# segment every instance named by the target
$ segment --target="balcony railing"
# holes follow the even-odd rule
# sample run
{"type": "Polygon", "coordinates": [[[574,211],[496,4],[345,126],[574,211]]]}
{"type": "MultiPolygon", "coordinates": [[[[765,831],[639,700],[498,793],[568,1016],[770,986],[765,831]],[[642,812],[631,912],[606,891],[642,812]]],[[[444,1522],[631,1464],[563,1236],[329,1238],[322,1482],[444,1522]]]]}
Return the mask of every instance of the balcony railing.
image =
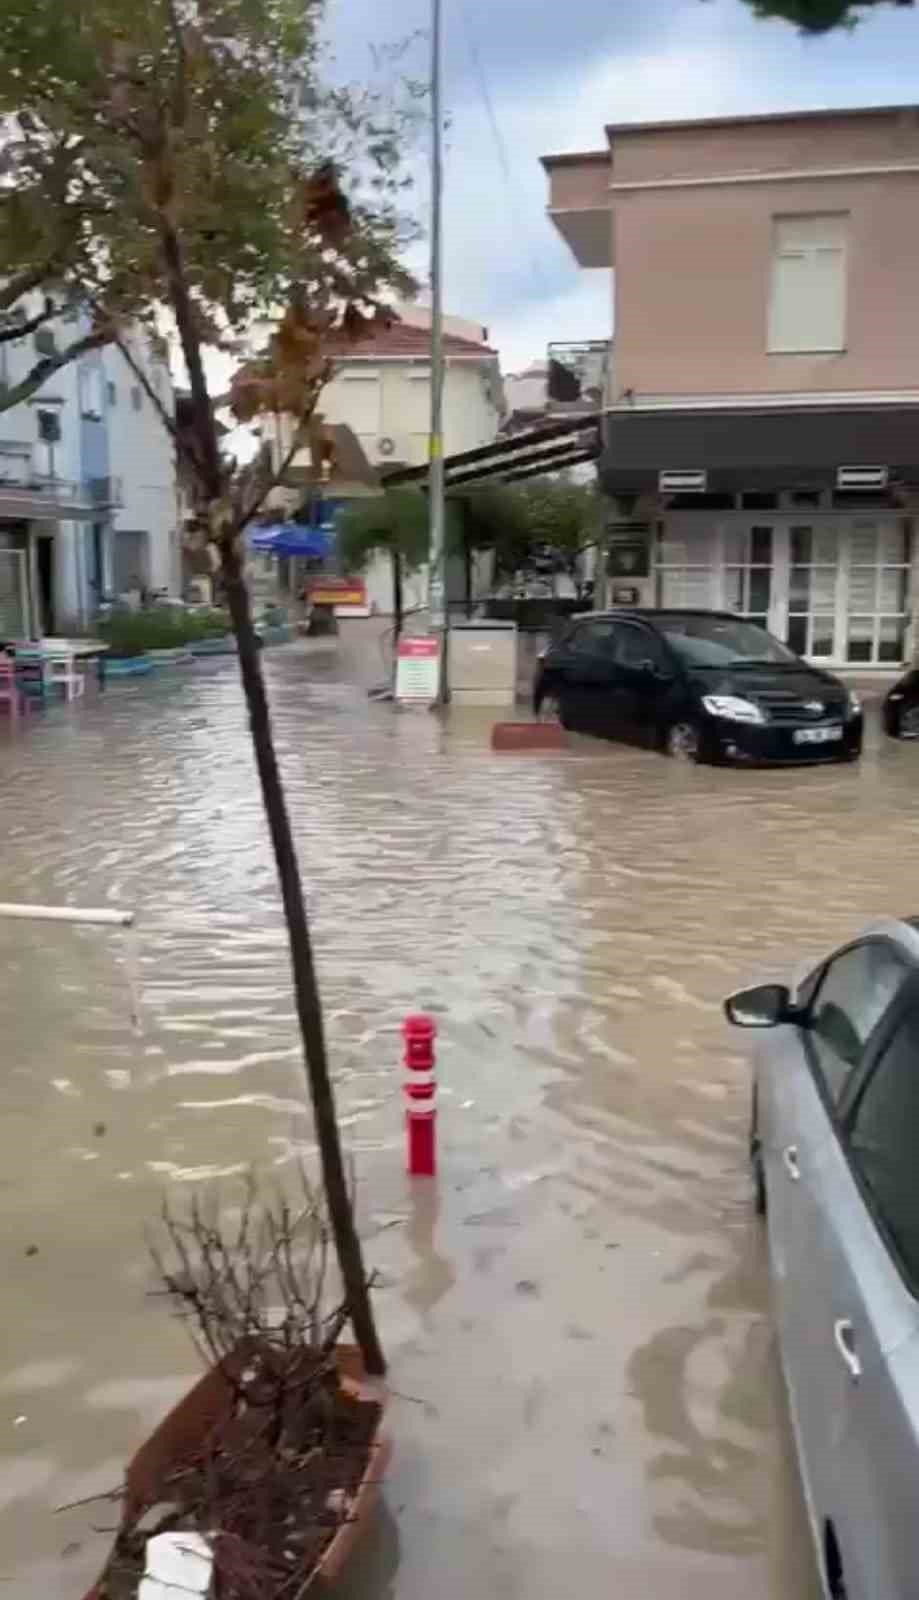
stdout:
{"type": "Polygon", "coordinates": [[[83,480],[74,480],[38,471],[34,468],[32,448],[27,444],[0,441],[0,493],[22,498],[24,510],[28,510],[28,501],[34,497],[35,501],[100,510],[121,507],[124,502],[122,478],[115,476],[94,477],[83,480]]]}
{"type": "Polygon", "coordinates": [[[568,411],[603,409],[608,403],[613,388],[611,367],[612,340],[601,340],[576,343],[551,342],[547,348],[548,370],[547,395],[550,409],[568,411]]]}

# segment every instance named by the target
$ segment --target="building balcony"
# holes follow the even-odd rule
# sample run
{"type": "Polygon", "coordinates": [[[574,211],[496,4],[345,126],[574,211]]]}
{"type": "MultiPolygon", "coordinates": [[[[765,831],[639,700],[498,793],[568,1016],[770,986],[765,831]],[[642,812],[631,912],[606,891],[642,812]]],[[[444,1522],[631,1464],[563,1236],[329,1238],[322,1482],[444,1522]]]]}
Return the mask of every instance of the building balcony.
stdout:
{"type": "Polygon", "coordinates": [[[0,518],[29,520],[92,519],[104,511],[123,506],[123,487],[121,478],[108,476],[79,480],[66,479],[36,468],[33,446],[25,442],[0,440],[0,518]]]}
{"type": "Polygon", "coordinates": [[[612,340],[594,340],[575,343],[553,342],[547,346],[547,410],[563,414],[603,410],[609,403],[613,391],[612,340]]]}

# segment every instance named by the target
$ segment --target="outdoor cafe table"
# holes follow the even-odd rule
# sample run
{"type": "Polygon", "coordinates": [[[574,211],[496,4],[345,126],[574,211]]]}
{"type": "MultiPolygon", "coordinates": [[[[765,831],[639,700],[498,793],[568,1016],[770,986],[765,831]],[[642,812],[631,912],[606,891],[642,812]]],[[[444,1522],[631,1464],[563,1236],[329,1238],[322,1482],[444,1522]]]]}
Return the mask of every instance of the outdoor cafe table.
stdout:
{"type": "Polygon", "coordinates": [[[104,690],[106,678],[106,656],[110,649],[109,644],[103,640],[90,638],[75,638],[43,637],[39,642],[42,655],[53,656],[72,653],[77,663],[86,663],[95,662],[97,679],[100,690],[104,690]]]}
{"type": "Polygon", "coordinates": [[[98,685],[101,691],[105,686],[105,660],[110,647],[104,640],[82,637],[70,638],[55,636],[45,636],[38,640],[9,641],[13,650],[20,649],[50,659],[64,655],[72,654],[76,663],[89,663],[95,660],[98,685]]]}

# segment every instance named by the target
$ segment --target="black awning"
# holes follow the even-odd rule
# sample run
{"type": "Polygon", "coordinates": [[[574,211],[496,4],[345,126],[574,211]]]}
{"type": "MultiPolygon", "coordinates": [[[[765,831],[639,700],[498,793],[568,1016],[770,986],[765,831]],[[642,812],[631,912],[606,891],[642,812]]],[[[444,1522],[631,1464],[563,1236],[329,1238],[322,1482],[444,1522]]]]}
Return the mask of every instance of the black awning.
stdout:
{"type": "Polygon", "coordinates": [[[919,483],[919,406],[859,407],[749,411],[697,411],[613,412],[606,416],[604,449],[599,462],[600,483],[610,495],[657,493],[660,472],[705,471],[707,492],[734,492],[746,489],[835,488],[839,467],[885,467],[891,482],[919,483]]]}
{"type": "MultiPolygon", "coordinates": [[[[446,490],[470,489],[484,483],[519,480],[599,458],[601,446],[601,413],[591,412],[551,424],[519,432],[490,444],[444,458],[446,490]]],[[[426,485],[430,468],[425,465],[412,468],[398,468],[380,474],[385,487],[394,487],[407,484],[426,485]]]]}

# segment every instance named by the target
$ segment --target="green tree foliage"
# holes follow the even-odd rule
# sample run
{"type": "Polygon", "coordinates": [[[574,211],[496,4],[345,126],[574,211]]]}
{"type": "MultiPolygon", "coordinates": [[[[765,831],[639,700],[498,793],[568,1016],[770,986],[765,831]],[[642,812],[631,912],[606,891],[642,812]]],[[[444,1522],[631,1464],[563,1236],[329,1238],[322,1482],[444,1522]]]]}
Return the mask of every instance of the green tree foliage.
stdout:
{"type": "Polygon", "coordinates": [[[595,540],[602,521],[602,503],[593,484],[573,481],[563,477],[553,478],[541,477],[527,481],[517,488],[522,518],[533,544],[541,543],[563,555],[572,556],[595,540]]]}
{"type": "Polygon", "coordinates": [[[527,568],[536,554],[554,553],[561,561],[570,562],[579,551],[594,543],[602,521],[602,503],[594,485],[576,482],[561,476],[543,476],[516,484],[488,486],[458,497],[462,505],[464,533],[472,548],[493,548],[497,571],[511,573],[527,568]]]}
{"type": "Polygon", "coordinates": [[[450,503],[456,507],[463,543],[469,551],[490,549],[495,552],[496,566],[502,566],[518,552],[525,552],[529,546],[529,534],[523,519],[521,496],[513,486],[495,483],[472,490],[464,494],[458,491],[450,503]]]}
{"type": "Polygon", "coordinates": [[[807,33],[825,33],[837,28],[850,28],[856,25],[862,13],[877,6],[890,4],[905,7],[913,5],[913,0],[745,0],[757,16],[766,19],[778,18],[788,21],[807,33]]]}
{"type": "MultiPolygon", "coordinates": [[[[567,563],[596,540],[602,521],[602,503],[593,485],[574,482],[561,477],[543,477],[519,484],[496,484],[450,494],[447,501],[447,554],[462,557],[465,569],[466,601],[472,601],[472,561],[475,551],[494,550],[496,572],[512,574],[530,566],[535,556],[554,556],[567,563]]],[[[378,496],[353,502],[338,523],[338,552],[345,570],[363,572],[374,555],[385,554],[390,558],[393,584],[395,637],[400,637],[404,620],[402,600],[404,575],[426,563],[429,550],[428,496],[419,488],[391,488],[378,496]]]]}
{"type": "Polygon", "coordinates": [[[178,340],[191,394],[181,433],[150,386],[147,392],[174,438],[231,614],[261,790],[288,929],[292,979],[330,1216],[354,1329],[370,1371],[383,1371],[340,1147],[311,938],[243,572],[240,533],[270,488],[271,476],[261,456],[252,471],[238,476],[222,457],[203,355],[208,347],[230,348],[263,317],[282,318],[240,404],[247,414],[278,393],[295,420],[292,453],[303,446],[328,367],[323,346],[331,333],[358,336],[382,294],[410,287],[398,263],[405,232],[400,212],[405,115],[383,95],[324,85],[318,71],[323,0],[4,0],[0,9],[0,111],[4,132],[0,204],[0,312],[38,288],[81,305],[94,319],[90,339],[118,338],[128,321],[178,340]]]}
{"type": "Polygon", "coordinates": [[[198,341],[230,348],[254,319],[288,305],[292,284],[304,291],[313,320],[360,307],[384,285],[405,286],[397,256],[406,236],[400,209],[400,139],[416,87],[399,107],[382,93],[322,85],[316,73],[324,0],[5,0],[0,10],[0,113],[4,118],[0,212],[0,313],[37,288],[48,293],[50,313],[74,299],[91,311],[95,342],[111,338],[127,318],[160,332],[179,285],[198,341]]]}
{"type": "Polygon", "coordinates": [[[363,572],[375,553],[398,554],[407,570],[415,570],[426,561],[429,547],[429,522],[427,496],[420,491],[410,488],[395,488],[367,499],[353,501],[339,521],[337,537],[338,550],[345,569],[354,572],[363,572]]]}
{"type": "Polygon", "coordinates": [[[383,553],[389,557],[392,573],[395,640],[401,636],[403,621],[403,580],[406,572],[416,570],[426,561],[429,549],[429,521],[427,496],[416,488],[393,488],[378,496],[353,502],[340,519],[337,536],[338,552],[345,569],[354,572],[363,572],[374,555],[383,553]]]}

